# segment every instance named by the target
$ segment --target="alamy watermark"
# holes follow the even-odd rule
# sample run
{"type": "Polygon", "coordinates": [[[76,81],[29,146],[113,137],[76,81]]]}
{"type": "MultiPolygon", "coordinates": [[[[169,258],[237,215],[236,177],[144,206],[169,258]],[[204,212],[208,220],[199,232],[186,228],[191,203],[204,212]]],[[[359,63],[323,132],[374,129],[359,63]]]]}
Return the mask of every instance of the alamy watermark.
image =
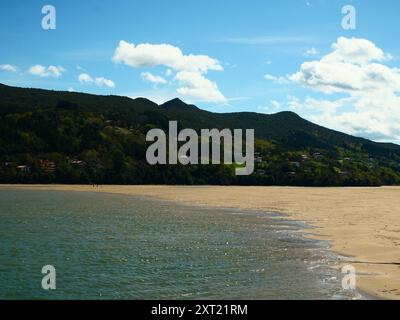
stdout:
{"type": "MultiPolygon", "coordinates": [[[[42,7],[41,13],[45,16],[42,18],[41,25],[44,30],[56,30],[56,10],[55,6],[51,5],[46,5],[42,7]]],[[[356,30],[356,9],[352,4],[343,6],[341,11],[344,16],[342,19],[341,25],[344,30],[356,30]]]]}
{"type": "Polygon", "coordinates": [[[245,146],[243,146],[243,129],[234,129],[233,132],[229,129],[217,130],[219,129],[201,129],[200,137],[194,129],[185,129],[178,132],[178,125],[177,121],[169,121],[168,142],[166,133],[161,129],[153,129],[148,132],[146,138],[146,142],[155,142],[147,148],[146,156],[147,162],[151,165],[159,164],[164,165],[168,164],[175,165],[179,163],[183,165],[206,165],[210,164],[210,146],[211,148],[211,164],[235,164],[235,171],[236,175],[251,175],[254,170],[254,129],[247,129],[245,133],[245,146]],[[223,161],[221,161],[221,142],[223,139],[223,161]],[[177,149],[180,142],[181,146],[177,149]]]}
{"type": "Polygon", "coordinates": [[[55,290],[56,288],[56,270],[54,266],[50,265],[47,265],[43,267],[41,272],[46,275],[42,278],[42,282],[41,282],[43,290],[55,290]]]}
{"type": "Polygon", "coordinates": [[[342,28],[345,30],[355,30],[356,28],[356,10],[354,6],[352,5],[346,5],[342,7],[342,14],[345,15],[342,19],[342,28]]]}
{"type": "Polygon", "coordinates": [[[356,270],[354,266],[350,265],[344,265],[341,270],[342,274],[344,274],[342,281],[342,288],[345,290],[356,290],[356,270]]]}
{"type": "Polygon", "coordinates": [[[41,24],[43,29],[46,30],[55,30],[56,28],[56,8],[52,5],[45,5],[44,7],[43,5],[41,12],[45,15],[42,19],[41,24]]]}

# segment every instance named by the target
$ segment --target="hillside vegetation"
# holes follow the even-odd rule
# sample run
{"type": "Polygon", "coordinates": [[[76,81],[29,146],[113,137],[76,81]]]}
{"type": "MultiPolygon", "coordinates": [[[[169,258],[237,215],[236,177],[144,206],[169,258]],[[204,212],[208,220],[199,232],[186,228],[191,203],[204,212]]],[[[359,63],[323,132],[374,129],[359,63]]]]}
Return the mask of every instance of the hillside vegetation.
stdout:
{"type": "Polygon", "coordinates": [[[82,183],[105,184],[230,184],[255,185],[349,186],[386,185],[400,184],[400,146],[393,144],[383,144],[351,136],[316,125],[291,112],[283,112],[271,115],[252,113],[211,113],[175,99],[160,106],[144,98],[134,99],[116,96],[99,96],[87,94],[18,88],[0,85],[0,183],[82,183]],[[149,166],[145,158],[146,150],[149,145],[145,140],[146,133],[153,128],[160,128],[167,131],[169,120],[177,120],[180,128],[255,129],[256,141],[256,169],[253,175],[245,177],[235,177],[233,166],[226,165],[172,166],[149,166]]]}

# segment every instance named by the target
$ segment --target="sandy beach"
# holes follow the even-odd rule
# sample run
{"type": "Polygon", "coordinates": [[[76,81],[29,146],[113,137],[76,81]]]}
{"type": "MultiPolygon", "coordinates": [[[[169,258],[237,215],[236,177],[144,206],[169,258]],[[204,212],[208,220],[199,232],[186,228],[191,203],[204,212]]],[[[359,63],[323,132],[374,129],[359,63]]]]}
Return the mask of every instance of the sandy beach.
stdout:
{"type": "Polygon", "coordinates": [[[192,204],[260,210],[285,214],[285,218],[306,222],[315,229],[306,230],[305,236],[331,241],[332,250],[347,257],[345,264],[352,264],[357,269],[357,288],[376,298],[391,299],[400,299],[400,187],[364,188],[305,188],[283,187],[248,187],[196,186],[192,187],[182,186],[99,186],[41,185],[2,185],[0,188],[18,188],[44,190],[104,192],[131,195],[148,196],[166,200],[192,204]]]}

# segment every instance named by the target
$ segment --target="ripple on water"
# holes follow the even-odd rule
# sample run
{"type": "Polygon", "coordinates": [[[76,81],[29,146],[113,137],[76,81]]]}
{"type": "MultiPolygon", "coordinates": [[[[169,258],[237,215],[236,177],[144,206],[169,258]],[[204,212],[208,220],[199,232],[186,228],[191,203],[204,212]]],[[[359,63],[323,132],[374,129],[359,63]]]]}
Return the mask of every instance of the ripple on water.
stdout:
{"type": "Polygon", "coordinates": [[[92,193],[10,190],[0,190],[0,284],[0,299],[242,299],[353,299],[355,294],[341,290],[339,272],[327,265],[331,261],[337,261],[337,256],[327,251],[327,243],[304,238],[300,232],[304,224],[277,218],[276,214],[228,209],[185,206],[129,196],[92,193]],[[55,265],[57,272],[57,290],[49,292],[40,289],[42,267],[48,264],[55,265]]]}

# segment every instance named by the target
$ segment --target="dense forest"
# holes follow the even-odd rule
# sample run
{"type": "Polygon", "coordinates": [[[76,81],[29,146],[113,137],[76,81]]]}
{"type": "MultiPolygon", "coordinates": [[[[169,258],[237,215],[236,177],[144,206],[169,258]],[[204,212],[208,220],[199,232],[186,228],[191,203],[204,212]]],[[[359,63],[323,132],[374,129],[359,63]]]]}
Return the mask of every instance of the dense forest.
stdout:
{"type": "Polygon", "coordinates": [[[209,184],[331,186],[375,186],[400,184],[400,145],[377,143],[365,139],[354,137],[319,126],[305,120],[290,111],[269,115],[253,113],[211,113],[175,99],[160,106],[144,98],[134,99],[115,96],[99,96],[86,94],[11,87],[0,84],[0,183],[57,183],[80,184],[209,184]],[[167,129],[170,120],[177,120],[180,128],[255,129],[256,170],[251,176],[235,176],[234,165],[209,165],[187,166],[177,165],[151,166],[147,164],[145,156],[149,144],[145,140],[147,132],[153,128],[167,129]]]}

